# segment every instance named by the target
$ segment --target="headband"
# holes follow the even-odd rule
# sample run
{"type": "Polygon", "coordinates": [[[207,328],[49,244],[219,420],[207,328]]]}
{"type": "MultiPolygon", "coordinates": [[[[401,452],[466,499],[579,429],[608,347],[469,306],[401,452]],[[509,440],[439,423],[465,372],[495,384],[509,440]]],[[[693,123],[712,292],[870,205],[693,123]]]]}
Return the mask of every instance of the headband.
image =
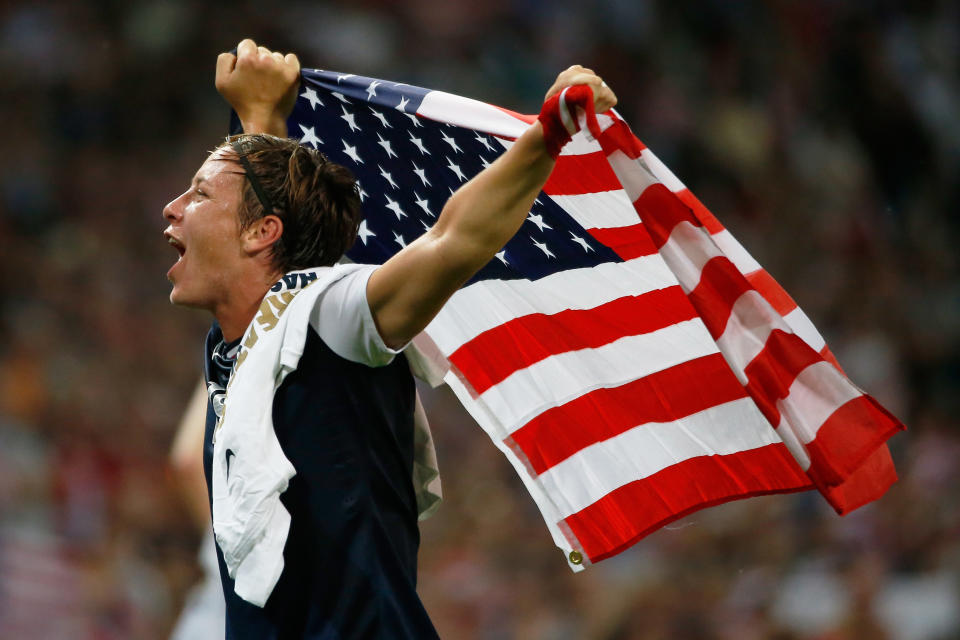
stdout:
{"type": "Polygon", "coordinates": [[[252,166],[247,157],[251,145],[249,140],[245,139],[238,139],[230,142],[232,148],[238,156],[246,176],[250,183],[257,197],[264,209],[266,215],[274,213],[277,208],[265,191],[255,173],[252,166]]]}

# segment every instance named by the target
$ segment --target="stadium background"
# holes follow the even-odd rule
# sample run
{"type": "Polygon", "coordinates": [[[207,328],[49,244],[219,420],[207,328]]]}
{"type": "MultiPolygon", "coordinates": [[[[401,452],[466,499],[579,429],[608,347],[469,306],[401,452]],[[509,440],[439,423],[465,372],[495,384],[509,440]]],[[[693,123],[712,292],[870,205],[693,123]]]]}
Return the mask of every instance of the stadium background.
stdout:
{"type": "Polygon", "coordinates": [[[422,528],[420,591],[443,637],[457,639],[833,638],[948,638],[960,636],[960,431],[960,282],[957,269],[960,192],[960,8],[951,2],[726,2],[489,0],[312,2],[207,4],[194,0],[69,2],[42,0],[0,6],[0,119],[4,123],[0,189],[0,632],[29,617],[34,639],[166,638],[193,580],[198,536],[166,463],[173,431],[196,380],[207,316],[170,307],[165,272],[176,256],[162,240],[161,207],[176,195],[226,130],[226,109],[212,86],[215,55],[248,36],[277,49],[296,51],[305,65],[402,80],[534,113],[557,71],[576,61],[597,70],[619,94],[621,111],[638,135],[673,169],[805,308],[852,377],[902,419],[911,430],[891,441],[901,480],[881,501],[841,519],[814,493],[754,499],[699,512],[579,575],[571,575],[527,494],[501,455],[443,392],[429,396],[447,503],[422,528]]]}

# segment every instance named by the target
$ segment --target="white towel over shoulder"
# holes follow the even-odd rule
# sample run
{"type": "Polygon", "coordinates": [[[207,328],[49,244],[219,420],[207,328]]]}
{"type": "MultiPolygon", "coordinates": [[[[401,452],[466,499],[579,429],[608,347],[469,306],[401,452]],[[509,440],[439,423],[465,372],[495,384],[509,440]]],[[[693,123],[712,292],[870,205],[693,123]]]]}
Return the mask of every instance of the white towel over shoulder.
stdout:
{"type": "MultiPolygon", "coordinates": [[[[272,420],[273,396],[287,375],[298,367],[311,325],[335,353],[349,360],[375,366],[387,365],[399,351],[387,348],[377,332],[365,296],[366,283],[375,266],[351,264],[289,272],[269,290],[242,340],[243,345],[227,388],[223,415],[215,428],[212,473],[213,529],[238,596],[262,608],[283,571],[283,554],[291,519],[279,498],[296,472],[277,442],[272,420]],[[327,300],[326,292],[337,293],[327,300]]],[[[415,416],[415,458],[413,474],[421,520],[438,507],[441,493],[432,438],[418,398],[415,416]]],[[[423,368],[424,357],[412,354],[411,363],[434,382],[438,372],[423,368]]]]}

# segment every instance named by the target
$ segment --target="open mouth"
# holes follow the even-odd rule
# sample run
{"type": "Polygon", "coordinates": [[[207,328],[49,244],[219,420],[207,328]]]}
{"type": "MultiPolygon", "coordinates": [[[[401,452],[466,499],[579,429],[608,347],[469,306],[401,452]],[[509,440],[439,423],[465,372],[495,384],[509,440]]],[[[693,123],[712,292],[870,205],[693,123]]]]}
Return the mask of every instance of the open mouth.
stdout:
{"type": "Polygon", "coordinates": [[[186,249],[184,244],[178,239],[168,232],[164,233],[168,243],[176,249],[179,255],[179,258],[182,258],[185,253],[186,249]]]}

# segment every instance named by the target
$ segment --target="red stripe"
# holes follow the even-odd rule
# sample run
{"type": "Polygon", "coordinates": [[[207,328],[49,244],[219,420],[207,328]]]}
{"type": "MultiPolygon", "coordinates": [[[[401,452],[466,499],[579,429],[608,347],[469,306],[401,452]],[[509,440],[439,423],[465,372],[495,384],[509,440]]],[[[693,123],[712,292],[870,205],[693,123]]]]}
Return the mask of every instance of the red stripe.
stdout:
{"type": "Polygon", "coordinates": [[[805,445],[812,461],[808,473],[818,486],[834,486],[842,483],[888,439],[895,433],[905,428],[902,424],[867,394],[849,401],[832,413],[819,429],[814,440],[805,445]]]}
{"type": "Polygon", "coordinates": [[[709,260],[702,269],[699,284],[687,295],[698,312],[711,335],[715,340],[723,334],[732,311],[733,304],[745,293],[751,290],[749,284],[727,257],[719,256],[709,260]]]}
{"type": "Polygon", "coordinates": [[[709,233],[713,234],[724,230],[723,226],[719,221],[699,200],[690,190],[685,188],[675,193],[676,195],[686,206],[690,208],[700,224],[706,228],[709,233]]]}
{"type": "Polygon", "coordinates": [[[799,373],[812,364],[822,361],[821,356],[796,335],[775,328],[770,334],[762,350],[745,368],[744,372],[748,380],[746,388],[758,407],[771,424],[775,426],[779,424],[781,415],[775,403],[779,400],[788,396],[790,387],[799,373]]]}
{"type": "Polygon", "coordinates": [[[523,453],[535,473],[540,474],[589,445],[606,440],[642,424],[657,422],[671,422],[723,403],[745,397],[746,393],[721,354],[711,354],[675,366],[614,388],[601,388],[579,397],[561,406],[552,408],[540,414],[513,434],[513,449],[523,453]]]}
{"type": "Polygon", "coordinates": [[[523,114],[495,105],[490,105],[491,106],[511,116],[528,124],[532,124],[536,122],[538,118],[538,115],[533,115],[523,114]]]}
{"type": "Polygon", "coordinates": [[[579,349],[599,347],[626,336],[648,333],[696,317],[696,313],[679,286],[673,286],[636,296],[626,296],[591,309],[581,310],[567,310],[554,314],[532,314],[516,318],[482,333],[457,349],[449,358],[479,394],[500,382],[515,371],[525,368],[550,356],[579,349]]]}
{"type": "Polygon", "coordinates": [[[645,224],[648,232],[658,248],[664,246],[675,226],[681,222],[689,222],[698,227],[702,226],[690,209],[678,197],[662,184],[653,184],[645,189],[633,204],[641,219],[645,224]]]}
{"type": "Polygon", "coordinates": [[[598,140],[606,156],[614,150],[618,150],[622,152],[632,159],[638,158],[646,147],[639,139],[635,137],[626,122],[621,119],[616,119],[614,123],[601,133],[598,140]]]}
{"type": "Polygon", "coordinates": [[[770,274],[763,269],[759,269],[744,275],[750,284],[750,285],[768,301],[780,315],[784,316],[798,307],[796,303],[770,274]]]}
{"type": "Polygon", "coordinates": [[[595,562],[616,554],[655,530],[696,510],[737,499],[760,495],[797,491],[810,488],[810,483],[783,444],[778,443],[755,449],[722,456],[704,456],[686,460],[649,477],[620,487],[586,508],[564,520],[590,560],[595,562]]]}
{"type": "Polygon", "coordinates": [[[818,489],[840,516],[882,496],[897,479],[897,475],[887,445],[882,445],[870,455],[867,460],[842,483],[836,486],[818,486],[818,489]]]}
{"type": "Polygon", "coordinates": [[[621,185],[601,150],[593,153],[577,155],[561,155],[542,190],[549,195],[576,195],[622,189],[621,185]]]}
{"type": "Polygon", "coordinates": [[[624,260],[653,254],[658,251],[642,223],[629,226],[612,228],[596,228],[586,230],[598,241],[614,250],[624,260]]]}

